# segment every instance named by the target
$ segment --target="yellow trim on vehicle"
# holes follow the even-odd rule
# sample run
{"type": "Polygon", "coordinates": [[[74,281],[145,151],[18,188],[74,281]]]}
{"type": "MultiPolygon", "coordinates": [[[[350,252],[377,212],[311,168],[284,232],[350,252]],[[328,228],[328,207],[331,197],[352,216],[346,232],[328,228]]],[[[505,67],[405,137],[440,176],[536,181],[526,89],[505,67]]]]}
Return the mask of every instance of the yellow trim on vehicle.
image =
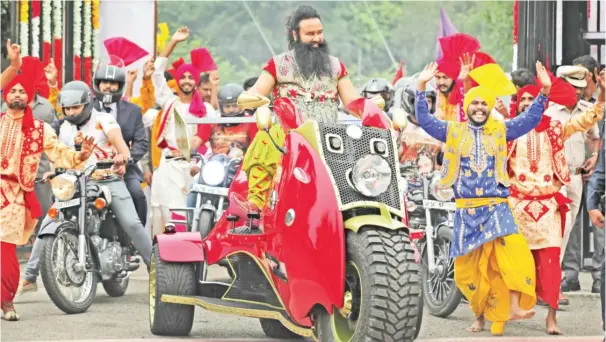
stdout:
{"type": "Polygon", "coordinates": [[[391,230],[394,230],[406,228],[406,226],[400,221],[393,219],[391,214],[388,208],[385,204],[375,202],[371,205],[366,205],[366,207],[376,207],[381,212],[377,215],[363,215],[354,217],[349,219],[344,222],[345,229],[348,229],[357,233],[361,227],[366,226],[371,226],[380,227],[391,230]]]}

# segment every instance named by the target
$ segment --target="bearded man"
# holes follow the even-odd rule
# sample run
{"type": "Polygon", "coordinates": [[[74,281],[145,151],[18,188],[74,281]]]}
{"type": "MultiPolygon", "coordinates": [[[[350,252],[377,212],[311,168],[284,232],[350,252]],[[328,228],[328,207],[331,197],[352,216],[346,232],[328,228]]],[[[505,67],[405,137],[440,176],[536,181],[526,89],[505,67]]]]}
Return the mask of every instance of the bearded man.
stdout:
{"type": "MultiPolygon", "coordinates": [[[[573,202],[560,193],[561,188],[571,182],[569,167],[565,157],[564,142],[577,132],[584,132],[590,129],[603,118],[604,96],[602,92],[598,103],[589,110],[581,114],[570,117],[567,121],[561,122],[544,115],[536,128],[517,140],[509,142],[509,161],[508,166],[511,183],[509,202],[515,215],[518,219],[520,231],[525,237],[534,257],[536,269],[536,287],[537,297],[549,306],[546,322],[546,332],[551,335],[562,334],[557,326],[556,313],[559,302],[559,284],[561,276],[560,257],[562,239],[566,224],[566,214],[569,210],[568,205],[573,202]]],[[[539,87],[532,85],[528,85],[517,91],[518,113],[526,111],[539,93],[539,87]]],[[[600,77],[600,83],[603,90],[603,76],[606,72],[603,71],[600,77]]]]}
{"type": "Polygon", "coordinates": [[[272,93],[275,99],[282,97],[290,98],[304,118],[333,123],[337,121],[337,113],[340,99],[344,106],[359,97],[348,75],[346,68],[336,57],[330,55],[328,44],[324,37],[324,30],[320,15],[315,8],[309,5],[299,5],[288,19],[287,28],[287,37],[290,50],[269,60],[251,91],[267,97],[272,93]]]}
{"type": "MultiPolygon", "coordinates": [[[[271,93],[275,99],[285,97],[291,99],[304,120],[311,119],[322,122],[336,123],[338,116],[339,98],[345,107],[352,101],[360,97],[348,76],[345,66],[338,59],[330,54],[328,44],[325,39],[321,17],[315,8],[309,5],[300,5],[294,10],[287,23],[287,37],[290,50],[269,60],[251,91],[267,97],[271,93]]],[[[265,197],[275,173],[275,158],[259,157],[249,164],[245,162],[243,168],[249,171],[249,198],[251,209],[255,210],[263,206],[265,197]]],[[[251,155],[262,156],[270,156],[272,148],[261,140],[268,137],[258,133],[248,151],[251,155]]]]}
{"type": "Polygon", "coordinates": [[[152,129],[152,148],[150,153],[153,167],[158,168],[153,171],[151,196],[152,212],[152,229],[154,234],[161,234],[171,218],[170,208],[185,207],[187,195],[191,187],[192,181],[190,159],[191,151],[195,150],[203,143],[198,134],[197,126],[187,124],[187,120],[205,116],[214,116],[215,112],[211,105],[203,101],[196,87],[200,80],[200,72],[191,64],[183,64],[178,67],[175,74],[179,89],[178,95],[174,95],[164,76],[164,72],[168,63],[168,57],[177,44],[187,39],[189,35],[188,27],[182,27],[176,32],[160,55],[156,58],[152,80],[154,84],[156,103],[162,107],[162,111],[157,114],[152,129]]]}
{"type": "MultiPolygon", "coordinates": [[[[458,105],[450,103],[448,99],[455,86],[460,74],[461,70],[460,64],[453,61],[446,60],[444,57],[437,61],[438,71],[435,77],[436,86],[438,90],[438,98],[437,100],[438,108],[436,112],[436,116],[441,119],[447,121],[459,121],[458,105]]],[[[458,91],[462,91],[463,87],[462,81],[457,89],[458,91]]]]}
{"type": "Polygon", "coordinates": [[[20,320],[13,305],[13,299],[18,288],[20,272],[15,246],[27,243],[42,212],[34,191],[34,184],[39,163],[43,152],[55,167],[72,169],[82,167],[93,151],[93,138],[84,139],[81,151],[77,152],[59,142],[53,128],[43,121],[34,119],[32,111],[28,104],[34,96],[35,71],[22,67],[22,73],[14,78],[3,87],[4,97],[8,110],[0,118],[1,155],[0,162],[0,193],[1,197],[0,222],[1,229],[0,238],[1,268],[0,272],[1,284],[0,302],[3,313],[2,318],[8,321],[20,320]]]}
{"type": "MultiPolygon", "coordinates": [[[[447,122],[430,115],[425,97],[425,86],[437,73],[437,63],[430,63],[419,76],[415,107],[417,119],[422,128],[436,139],[446,144],[440,186],[453,187],[456,200],[454,227],[455,240],[451,248],[451,257],[455,258],[455,280],[458,287],[468,300],[476,318],[474,324],[467,330],[475,333],[484,329],[485,318],[492,321],[491,331],[493,335],[503,335],[505,321],[531,318],[534,314],[532,308],[536,302],[534,278],[535,270],[532,255],[523,236],[519,234],[515,218],[507,202],[509,194],[509,180],[506,168],[507,149],[506,142],[514,140],[532,130],[539,123],[551,85],[549,76],[541,63],[537,62],[536,69],[543,86],[539,95],[525,113],[512,120],[505,122],[494,119],[490,114],[496,100],[495,91],[482,85],[471,89],[465,96],[463,106],[468,118],[467,122],[447,122]]],[[[487,79],[495,79],[502,75],[488,75],[487,79]]]]}

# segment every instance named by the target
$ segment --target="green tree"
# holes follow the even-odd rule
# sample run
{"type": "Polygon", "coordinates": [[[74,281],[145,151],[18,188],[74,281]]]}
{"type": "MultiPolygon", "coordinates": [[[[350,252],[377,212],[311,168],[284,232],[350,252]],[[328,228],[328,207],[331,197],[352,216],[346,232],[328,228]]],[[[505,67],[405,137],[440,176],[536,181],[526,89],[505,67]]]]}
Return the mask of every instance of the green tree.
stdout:
{"type": "MultiPolygon", "coordinates": [[[[513,1],[408,2],[384,1],[319,1],[311,3],[320,11],[325,28],[325,36],[332,52],[346,65],[355,85],[362,86],[369,78],[380,77],[391,80],[397,67],[390,58],[381,38],[382,34],[397,63],[405,59],[409,74],[413,74],[434,58],[438,27],[440,5],[444,8],[459,31],[470,34],[478,38],[482,45],[481,50],[491,55],[507,72],[510,68],[513,56],[513,1]]],[[[188,61],[190,49],[203,46],[210,50],[218,65],[222,84],[230,82],[241,83],[246,78],[258,75],[262,66],[272,57],[272,49],[277,53],[285,52],[287,45],[285,24],[288,16],[299,3],[289,1],[277,2],[269,1],[247,2],[253,16],[260,25],[260,29],[255,25],[243,2],[213,1],[187,2],[160,1],[158,7],[158,22],[168,22],[172,34],[179,26],[188,26],[192,32],[189,40],[176,48],[171,60],[182,56],[188,61]],[[267,45],[263,36],[270,42],[271,50],[267,45]]]]}

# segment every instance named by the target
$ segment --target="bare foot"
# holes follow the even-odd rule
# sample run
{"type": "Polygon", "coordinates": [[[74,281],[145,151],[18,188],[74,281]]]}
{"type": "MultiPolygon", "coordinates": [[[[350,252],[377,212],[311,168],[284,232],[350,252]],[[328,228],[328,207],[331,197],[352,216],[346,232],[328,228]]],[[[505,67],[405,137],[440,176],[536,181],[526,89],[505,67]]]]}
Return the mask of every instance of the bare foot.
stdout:
{"type": "Polygon", "coordinates": [[[483,331],[485,326],[485,320],[483,315],[477,317],[474,322],[472,326],[468,327],[466,330],[469,332],[475,333],[483,331]]]}
{"type": "Polygon", "coordinates": [[[557,325],[557,321],[555,317],[548,315],[546,319],[546,333],[549,335],[562,335],[562,333],[557,325]]]}
{"type": "Polygon", "coordinates": [[[533,310],[523,310],[520,308],[517,309],[510,312],[510,319],[511,321],[528,319],[534,316],[536,312],[533,310]]]}

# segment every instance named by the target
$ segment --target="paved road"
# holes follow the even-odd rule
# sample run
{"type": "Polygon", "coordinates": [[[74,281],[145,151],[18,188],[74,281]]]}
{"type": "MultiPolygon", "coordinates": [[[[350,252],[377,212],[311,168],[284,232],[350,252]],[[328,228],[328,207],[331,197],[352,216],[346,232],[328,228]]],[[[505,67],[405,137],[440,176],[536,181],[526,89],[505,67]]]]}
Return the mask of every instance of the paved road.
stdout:
{"type": "MultiPolygon", "coordinates": [[[[39,279],[39,292],[25,294],[17,299],[16,304],[22,320],[18,322],[0,322],[0,332],[2,341],[110,340],[125,342],[143,339],[154,339],[149,330],[148,321],[147,290],[147,272],[140,270],[132,276],[129,289],[126,295],[119,299],[108,297],[100,286],[96,300],[92,307],[84,314],[68,316],[64,314],[51,303],[39,279]]],[[[195,324],[191,335],[198,340],[207,341],[267,341],[256,319],[212,313],[198,308],[196,312],[195,324]]],[[[586,338],[565,339],[569,341],[600,341],[602,337],[599,300],[591,297],[582,296],[571,298],[571,305],[559,313],[559,317],[562,329],[569,336],[585,336],[586,338]]],[[[487,341],[488,333],[472,335],[463,330],[471,323],[472,316],[466,305],[461,305],[449,319],[441,319],[425,315],[419,341],[461,341],[487,341]]],[[[506,329],[507,337],[503,341],[527,341],[560,340],[553,337],[546,339],[543,330],[546,310],[538,306],[535,318],[529,321],[511,323],[506,329]],[[530,339],[510,338],[513,336],[538,337],[530,339]]],[[[222,268],[218,267],[209,272],[211,278],[226,278],[226,273],[222,268]]],[[[490,338],[490,341],[500,341],[500,338],[490,338]]]]}

